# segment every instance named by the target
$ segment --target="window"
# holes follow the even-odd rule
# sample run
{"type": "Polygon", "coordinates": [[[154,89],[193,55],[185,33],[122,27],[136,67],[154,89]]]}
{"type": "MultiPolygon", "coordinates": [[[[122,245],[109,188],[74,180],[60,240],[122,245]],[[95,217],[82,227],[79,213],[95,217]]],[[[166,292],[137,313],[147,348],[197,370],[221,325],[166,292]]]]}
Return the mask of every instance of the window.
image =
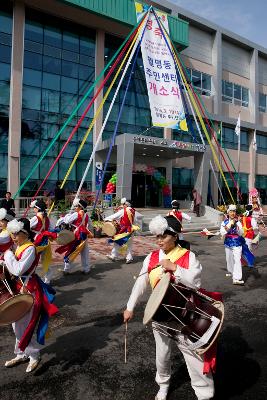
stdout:
{"type": "MultiPolygon", "coordinates": [[[[235,128],[231,127],[227,127],[223,126],[222,131],[222,145],[223,147],[237,150],[238,148],[238,137],[235,132],[235,128]]],[[[240,150],[249,152],[248,133],[248,132],[244,130],[241,130],[240,145],[240,150]]]]}
{"type": "Polygon", "coordinates": [[[181,200],[190,199],[190,197],[194,184],[194,178],[193,171],[192,169],[180,168],[173,168],[172,171],[172,190],[173,198],[175,198],[181,200]]]}
{"type": "Polygon", "coordinates": [[[222,83],[222,101],[245,107],[248,107],[249,103],[249,92],[248,88],[246,88],[240,85],[230,82],[223,80],[222,83]]]}
{"type": "Polygon", "coordinates": [[[259,111],[262,112],[266,112],[266,98],[267,96],[265,94],[261,93],[259,93],[259,111]]]}
{"type": "Polygon", "coordinates": [[[187,67],[187,71],[190,79],[193,84],[194,88],[198,90],[200,94],[207,96],[211,96],[211,75],[206,74],[202,72],[188,68],[187,67]]]}
{"type": "MultiPolygon", "coordinates": [[[[6,11],[0,10],[0,198],[4,196],[7,184],[8,156],[8,141],[9,119],[9,108],[10,86],[11,54],[12,32],[12,11],[11,7],[4,5],[6,11]]],[[[1,9],[3,6],[2,1],[1,3],[1,9]]]]}
{"type": "MultiPolygon", "coordinates": [[[[22,112],[22,129],[21,150],[23,157],[21,165],[21,180],[25,179],[36,160],[48,147],[52,140],[58,133],[94,80],[95,70],[95,31],[68,23],[67,30],[64,21],[28,10],[26,12],[24,62],[22,112]]],[[[32,195],[39,185],[72,131],[82,113],[89,103],[91,98],[87,97],[83,104],[60,135],[60,140],[55,143],[38,167],[24,189],[22,195],[32,195]]],[[[73,137],[71,142],[62,155],[59,164],[54,169],[45,185],[45,189],[54,190],[56,180],[62,180],[83,138],[85,132],[91,122],[91,118],[85,118],[82,126],[73,137]]],[[[69,177],[67,187],[77,190],[78,184],[77,179],[78,175],[77,169],[84,164],[84,159],[87,163],[92,150],[92,144],[89,138],[69,177]]],[[[93,106],[87,116],[92,116],[94,112],[93,106]]],[[[91,181],[92,177],[89,173],[86,180],[91,181]]],[[[0,89],[0,96],[4,93],[0,89]]]]}
{"type": "Polygon", "coordinates": [[[257,147],[257,153],[263,154],[267,154],[267,136],[258,134],[256,135],[257,147]]]}

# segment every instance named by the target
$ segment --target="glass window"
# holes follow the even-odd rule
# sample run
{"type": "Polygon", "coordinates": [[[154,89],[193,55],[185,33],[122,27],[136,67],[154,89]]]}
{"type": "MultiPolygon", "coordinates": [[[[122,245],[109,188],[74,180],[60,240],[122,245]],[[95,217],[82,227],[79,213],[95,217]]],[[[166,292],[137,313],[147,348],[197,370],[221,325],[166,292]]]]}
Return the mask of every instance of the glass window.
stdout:
{"type": "Polygon", "coordinates": [[[60,90],[60,76],[48,73],[43,73],[43,80],[42,84],[43,88],[55,90],[60,90]]]}
{"type": "Polygon", "coordinates": [[[5,32],[3,33],[11,34],[12,32],[12,17],[9,15],[1,11],[0,18],[0,32],[5,32]]]}
{"type": "MultiPolygon", "coordinates": [[[[62,159],[60,159],[58,165],[59,163],[59,179],[62,180],[64,179],[69,168],[72,160],[70,159],[66,160],[62,159]]],[[[76,179],[76,167],[75,164],[71,171],[68,178],[68,182],[70,180],[75,181],[76,179]]]]}
{"type": "Polygon", "coordinates": [[[44,27],[44,43],[49,45],[57,47],[61,47],[61,41],[62,37],[60,29],[49,27],[44,27]]]}
{"type": "Polygon", "coordinates": [[[24,155],[34,155],[39,156],[40,152],[39,150],[40,144],[40,143],[39,139],[32,139],[28,138],[26,139],[22,139],[21,144],[21,154],[24,155]]]}
{"type": "Polygon", "coordinates": [[[44,46],[44,54],[48,56],[49,56],[56,58],[61,58],[61,49],[53,46],[45,45],[44,46]]]}
{"type": "Polygon", "coordinates": [[[249,101],[249,90],[243,86],[226,81],[222,80],[222,101],[231,103],[245,107],[248,107],[249,101]]]}
{"type": "Polygon", "coordinates": [[[31,40],[37,42],[43,43],[43,28],[41,24],[33,22],[26,22],[25,25],[25,39],[31,40]]]}
{"type": "Polygon", "coordinates": [[[54,112],[58,113],[59,112],[60,100],[60,92],[55,91],[51,90],[44,89],[42,92],[42,110],[50,112],[54,112]]]}
{"type": "Polygon", "coordinates": [[[259,110],[262,112],[266,112],[266,98],[267,96],[264,94],[263,93],[259,93],[259,110]]]}
{"type": "Polygon", "coordinates": [[[75,34],[73,34],[69,32],[63,32],[63,48],[67,50],[73,51],[79,53],[79,36],[75,34]]]}
{"type": "Polygon", "coordinates": [[[256,138],[257,144],[257,153],[263,154],[267,154],[267,136],[259,134],[258,133],[256,138]]]}
{"type": "Polygon", "coordinates": [[[23,75],[23,82],[25,85],[34,86],[41,86],[42,79],[42,75],[41,71],[34,70],[26,68],[24,68],[23,75]]]}
{"type": "Polygon", "coordinates": [[[78,64],[71,62],[62,60],[62,75],[69,77],[76,78],[78,78],[79,66],[78,64]]]}
{"type": "Polygon", "coordinates": [[[61,87],[62,91],[70,93],[74,93],[74,94],[78,93],[78,80],[76,79],[71,78],[67,78],[63,76],[61,78],[61,87]]]}
{"type": "MultiPolygon", "coordinates": [[[[52,138],[56,136],[74,110],[79,100],[94,80],[95,32],[70,23],[66,26],[59,19],[42,15],[38,16],[36,12],[36,18],[36,22],[26,20],[24,53],[25,57],[24,74],[22,138],[24,138],[21,151],[29,156],[36,155],[37,150],[31,145],[37,140],[40,154],[46,149],[52,138]],[[78,33],[83,30],[82,36],[78,33]]],[[[32,187],[39,185],[39,181],[44,178],[58,153],[78,122],[76,112],[60,136],[61,143],[54,145],[39,167],[33,179],[28,180],[32,184],[26,189],[32,192],[32,187]]],[[[91,121],[87,116],[84,120],[80,129],[73,137],[72,141],[62,155],[59,166],[54,170],[47,183],[54,186],[55,181],[63,178],[77,149],[79,135],[83,135],[91,121]]],[[[91,149],[91,137],[82,151],[80,158],[88,159],[88,153],[91,149]]],[[[76,164],[74,170],[69,178],[69,188],[76,188],[76,164]]],[[[92,97],[91,95],[84,103],[79,112],[83,112],[92,97]]],[[[89,114],[93,117],[93,106],[89,114]]],[[[30,12],[26,9],[26,15],[30,12]]]]}
{"type": "MultiPolygon", "coordinates": [[[[38,160],[38,157],[26,156],[21,156],[20,161],[20,172],[21,178],[22,180],[26,178],[27,176],[33,169],[38,160]]],[[[31,177],[33,179],[38,179],[39,177],[39,169],[37,166],[37,168],[34,172],[31,177]]]]}
{"type": "Polygon", "coordinates": [[[0,161],[0,178],[6,178],[7,174],[6,173],[8,166],[8,158],[7,154],[1,154],[0,161]]]}
{"type": "Polygon", "coordinates": [[[200,71],[195,70],[188,68],[187,67],[188,77],[192,82],[194,87],[203,95],[210,96],[211,94],[211,76],[200,71]]]}
{"type": "MultiPolygon", "coordinates": [[[[55,160],[55,158],[49,157],[45,157],[43,161],[41,162],[39,167],[40,169],[40,179],[44,179],[46,176],[50,168],[53,164],[55,160]]],[[[52,170],[51,174],[49,176],[49,180],[53,180],[57,181],[58,179],[58,163],[56,163],[52,170]]],[[[46,184],[48,183],[47,181],[46,184]]]]}
{"type": "Polygon", "coordinates": [[[78,64],[79,60],[79,54],[71,51],[63,50],[62,53],[62,59],[69,61],[77,62],[78,64]]]}
{"type": "Polygon", "coordinates": [[[0,105],[9,105],[9,95],[10,97],[9,89],[9,85],[8,83],[3,81],[2,83],[0,80],[0,105]]]}
{"type": "Polygon", "coordinates": [[[42,55],[35,53],[27,51],[25,51],[24,54],[24,67],[38,70],[42,70],[42,55]]]}
{"type": "Polygon", "coordinates": [[[94,57],[95,45],[94,41],[92,39],[81,36],[80,39],[80,53],[86,55],[93,57],[94,57]]]}
{"type": "Polygon", "coordinates": [[[10,63],[11,55],[11,47],[9,46],[4,45],[0,44],[0,62],[9,63],[10,63]]]}
{"type": "Polygon", "coordinates": [[[40,110],[41,108],[41,91],[37,88],[26,86],[24,86],[23,89],[23,107],[31,109],[40,110]]]}
{"type": "Polygon", "coordinates": [[[35,42],[29,40],[25,40],[24,45],[24,49],[27,50],[38,53],[42,53],[43,51],[43,44],[35,42]]]}
{"type": "Polygon", "coordinates": [[[48,72],[55,74],[60,74],[61,72],[61,60],[59,59],[47,56],[44,56],[43,59],[43,71],[48,72]]]}

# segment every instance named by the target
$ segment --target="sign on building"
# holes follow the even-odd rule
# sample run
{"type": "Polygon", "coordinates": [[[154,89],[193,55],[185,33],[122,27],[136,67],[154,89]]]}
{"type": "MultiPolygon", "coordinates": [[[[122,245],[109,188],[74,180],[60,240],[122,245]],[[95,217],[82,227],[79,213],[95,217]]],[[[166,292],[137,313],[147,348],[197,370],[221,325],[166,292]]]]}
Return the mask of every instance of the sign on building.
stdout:
{"type": "MultiPolygon", "coordinates": [[[[149,12],[146,28],[141,43],[141,48],[150,106],[153,126],[164,127],[179,129],[184,131],[188,131],[182,99],[178,81],[174,59],[170,51],[171,45],[165,33],[164,28],[169,33],[168,21],[167,14],[157,11],[156,14],[163,26],[162,30],[153,12],[149,12]],[[165,38],[167,39],[168,45],[167,44],[165,38]]],[[[149,10],[150,6],[135,2],[136,7],[137,19],[139,21],[145,13],[149,10]]]]}

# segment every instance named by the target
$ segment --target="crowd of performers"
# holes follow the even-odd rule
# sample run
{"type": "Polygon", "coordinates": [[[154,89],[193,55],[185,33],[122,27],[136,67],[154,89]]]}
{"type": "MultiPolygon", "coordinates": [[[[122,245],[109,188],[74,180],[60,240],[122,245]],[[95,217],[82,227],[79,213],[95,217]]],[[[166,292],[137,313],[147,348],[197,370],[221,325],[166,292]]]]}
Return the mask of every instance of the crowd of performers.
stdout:
{"type": "MultiPolygon", "coordinates": [[[[46,206],[43,200],[37,200],[31,204],[35,216],[30,219],[24,218],[16,219],[13,212],[4,208],[0,209],[0,259],[2,260],[1,279],[7,275],[12,275],[13,285],[18,293],[30,293],[33,298],[33,307],[20,319],[12,324],[15,336],[15,357],[5,363],[6,368],[29,360],[26,372],[33,372],[40,362],[40,344],[44,344],[49,318],[59,311],[53,303],[55,292],[49,284],[54,275],[50,266],[52,258],[51,241],[56,239],[59,245],[55,251],[64,257],[64,274],[69,274],[73,266],[73,262],[80,253],[83,274],[89,274],[90,268],[88,238],[93,237],[91,220],[87,212],[87,203],[80,199],[75,199],[71,211],[65,216],[60,218],[53,227],[46,212],[46,206]],[[42,280],[35,271],[40,260],[44,272],[42,280]]],[[[190,249],[190,243],[183,239],[183,221],[190,222],[191,217],[179,210],[178,200],[172,200],[172,209],[165,217],[159,216],[152,219],[149,226],[150,232],[156,236],[158,248],[146,257],[139,275],[134,285],[124,313],[124,323],[132,319],[134,310],[139,298],[150,284],[152,289],[156,288],[164,274],[169,273],[173,282],[179,283],[198,291],[201,287],[201,265],[195,254],[190,249]]],[[[242,262],[251,267],[254,262],[253,245],[259,236],[259,229],[258,225],[262,212],[256,192],[252,194],[243,216],[236,216],[236,205],[229,205],[219,232],[224,241],[227,268],[226,275],[232,278],[234,285],[244,285],[242,273],[242,262]]],[[[175,341],[185,360],[193,388],[198,400],[208,400],[214,396],[213,372],[215,367],[216,351],[213,346],[207,353],[201,354],[196,352],[188,336],[183,332],[175,335],[175,341]]],[[[113,246],[108,258],[113,261],[123,254],[127,264],[133,261],[133,248],[132,238],[134,233],[138,228],[135,224],[137,214],[130,201],[123,198],[117,211],[103,220],[109,228],[115,229],[109,241],[113,246]]],[[[156,380],[159,390],[155,400],[166,400],[171,376],[171,345],[172,339],[166,329],[158,330],[152,322],[153,333],[156,345],[156,380]]],[[[212,299],[221,300],[221,293],[204,291],[212,299]]]]}

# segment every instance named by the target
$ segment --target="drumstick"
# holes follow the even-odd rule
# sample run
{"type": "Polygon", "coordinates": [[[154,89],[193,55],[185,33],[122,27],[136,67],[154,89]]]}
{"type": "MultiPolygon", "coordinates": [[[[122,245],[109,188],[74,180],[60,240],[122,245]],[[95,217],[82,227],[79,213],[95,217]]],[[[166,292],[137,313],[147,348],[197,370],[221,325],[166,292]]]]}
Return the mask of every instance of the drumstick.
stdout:
{"type": "MultiPolygon", "coordinates": [[[[143,273],[138,275],[139,276],[135,276],[133,277],[134,279],[135,280],[142,276],[143,275],[149,273],[147,271],[143,273]]],[[[157,265],[157,266],[151,269],[151,271],[157,268],[161,267],[161,265],[157,265]]]]}
{"type": "Polygon", "coordinates": [[[128,324],[126,320],[125,326],[125,330],[124,343],[125,359],[125,365],[127,362],[127,338],[128,324]]]}

